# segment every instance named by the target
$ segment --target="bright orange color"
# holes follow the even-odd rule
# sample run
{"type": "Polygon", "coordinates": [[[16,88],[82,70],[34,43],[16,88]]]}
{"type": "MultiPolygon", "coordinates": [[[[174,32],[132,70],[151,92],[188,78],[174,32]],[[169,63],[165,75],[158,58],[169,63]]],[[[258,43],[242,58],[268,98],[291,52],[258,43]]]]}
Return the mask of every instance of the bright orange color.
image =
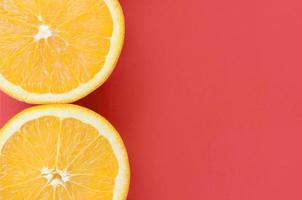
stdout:
{"type": "Polygon", "coordinates": [[[43,106],[37,107],[27,110],[13,118],[9,124],[2,129],[0,140],[1,146],[0,167],[0,199],[5,199],[24,200],[28,199],[33,200],[37,199],[42,200],[56,199],[67,200],[71,199],[80,200],[86,199],[93,200],[124,200],[127,190],[129,182],[129,169],[126,152],[120,139],[113,127],[109,125],[107,121],[91,111],[77,106],[67,105],[58,105],[56,106],[43,106]],[[79,116],[89,119],[89,124],[81,120],[79,116]],[[105,127],[102,132],[99,131],[100,127],[105,127]]]}
{"type": "Polygon", "coordinates": [[[0,86],[4,91],[17,99],[31,103],[46,103],[69,102],[77,100],[86,95],[95,89],[106,80],[113,69],[120,53],[123,41],[124,33],[123,15],[117,0],[30,0],[16,1],[18,0],[2,0],[0,3],[0,86]]]}

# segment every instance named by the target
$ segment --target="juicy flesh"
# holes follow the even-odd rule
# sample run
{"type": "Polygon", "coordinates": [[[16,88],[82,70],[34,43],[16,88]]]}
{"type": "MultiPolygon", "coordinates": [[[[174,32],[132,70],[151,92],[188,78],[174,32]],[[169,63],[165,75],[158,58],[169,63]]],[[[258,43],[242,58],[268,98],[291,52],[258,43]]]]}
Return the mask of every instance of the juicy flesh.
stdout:
{"type": "Polygon", "coordinates": [[[95,128],[89,125],[72,118],[61,119],[54,117],[42,117],[27,123],[16,133],[8,140],[2,149],[0,159],[0,199],[27,200],[45,200],[54,199],[67,200],[71,199],[76,200],[90,199],[91,200],[112,200],[114,191],[115,179],[118,173],[118,163],[111,146],[107,139],[101,136],[95,128]]]}
{"type": "Polygon", "coordinates": [[[59,94],[67,92],[72,90],[94,78],[95,75],[101,70],[103,66],[110,47],[110,41],[113,31],[113,21],[109,10],[106,4],[101,0],[21,0],[0,0],[0,73],[5,79],[29,92],[41,94],[48,93],[59,94]]]}

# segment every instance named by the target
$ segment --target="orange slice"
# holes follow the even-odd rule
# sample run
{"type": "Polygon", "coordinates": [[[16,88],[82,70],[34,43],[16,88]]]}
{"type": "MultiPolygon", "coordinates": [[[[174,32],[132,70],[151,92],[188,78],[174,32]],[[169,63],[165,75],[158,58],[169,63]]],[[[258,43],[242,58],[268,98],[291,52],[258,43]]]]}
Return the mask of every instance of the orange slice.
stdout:
{"type": "Polygon", "coordinates": [[[103,83],[109,76],[113,70],[120,54],[124,39],[124,17],[118,0],[0,0],[0,89],[15,98],[25,102],[38,104],[45,103],[65,103],[73,102],[87,95],[103,83]]]}
{"type": "Polygon", "coordinates": [[[47,200],[51,199],[58,200],[125,200],[128,192],[130,172],[127,155],[124,145],[119,135],[110,123],[97,114],[87,109],[73,105],[59,105],[52,105],[33,107],[22,112],[13,118],[0,132],[0,148],[1,152],[0,157],[0,199],[27,200],[47,200]]]}

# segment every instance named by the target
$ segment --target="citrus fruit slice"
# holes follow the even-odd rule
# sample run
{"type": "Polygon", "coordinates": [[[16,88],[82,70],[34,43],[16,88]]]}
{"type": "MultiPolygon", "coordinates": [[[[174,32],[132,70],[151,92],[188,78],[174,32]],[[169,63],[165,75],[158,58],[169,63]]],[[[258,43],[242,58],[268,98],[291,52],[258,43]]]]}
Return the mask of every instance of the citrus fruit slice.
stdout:
{"type": "Polygon", "coordinates": [[[124,19],[122,10],[118,0],[0,0],[0,89],[11,96],[22,101],[35,104],[52,103],[69,103],[77,100],[87,95],[103,83],[109,76],[113,70],[120,54],[124,39],[124,19]]]}
{"type": "Polygon", "coordinates": [[[126,150],[120,137],[114,128],[103,118],[92,111],[78,106],[70,105],[61,105],[59,104],[34,107],[23,111],[8,122],[0,132],[0,199],[23,200],[111,200],[125,200],[128,192],[130,172],[126,150]]]}

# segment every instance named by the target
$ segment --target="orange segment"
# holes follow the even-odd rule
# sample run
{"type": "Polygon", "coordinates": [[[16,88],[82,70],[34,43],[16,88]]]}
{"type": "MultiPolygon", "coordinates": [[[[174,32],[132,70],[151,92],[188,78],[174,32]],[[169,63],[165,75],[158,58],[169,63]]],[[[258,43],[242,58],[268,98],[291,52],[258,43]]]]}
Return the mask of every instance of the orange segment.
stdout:
{"type": "Polygon", "coordinates": [[[117,0],[45,0],[41,1],[33,0],[0,0],[0,88],[10,95],[18,99],[31,103],[46,103],[71,102],[79,99],[91,92],[104,82],[113,70],[120,53],[123,42],[124,34],[124,24],[122,11],[117,0]]]}
{"type": "Polygon", "coordinates": [[[56,199],[67,200],[72,199],[79,200],[84,199],[97,200],[101,199],[108,200],[125,200],[129,183],[129,168],[126,151],[121,140],[116,132],[108,122],[98,115],[86,109],[80,107],[69,105],[58,105],[56,106],[41,106],[27,110],[23,112],[14,118],[1,130],[0,145],[1,150],[0,161],[0,173],[1,177],[0,182],[0,199],[12,199],[16,200],[37,199],[56,199]]]}

